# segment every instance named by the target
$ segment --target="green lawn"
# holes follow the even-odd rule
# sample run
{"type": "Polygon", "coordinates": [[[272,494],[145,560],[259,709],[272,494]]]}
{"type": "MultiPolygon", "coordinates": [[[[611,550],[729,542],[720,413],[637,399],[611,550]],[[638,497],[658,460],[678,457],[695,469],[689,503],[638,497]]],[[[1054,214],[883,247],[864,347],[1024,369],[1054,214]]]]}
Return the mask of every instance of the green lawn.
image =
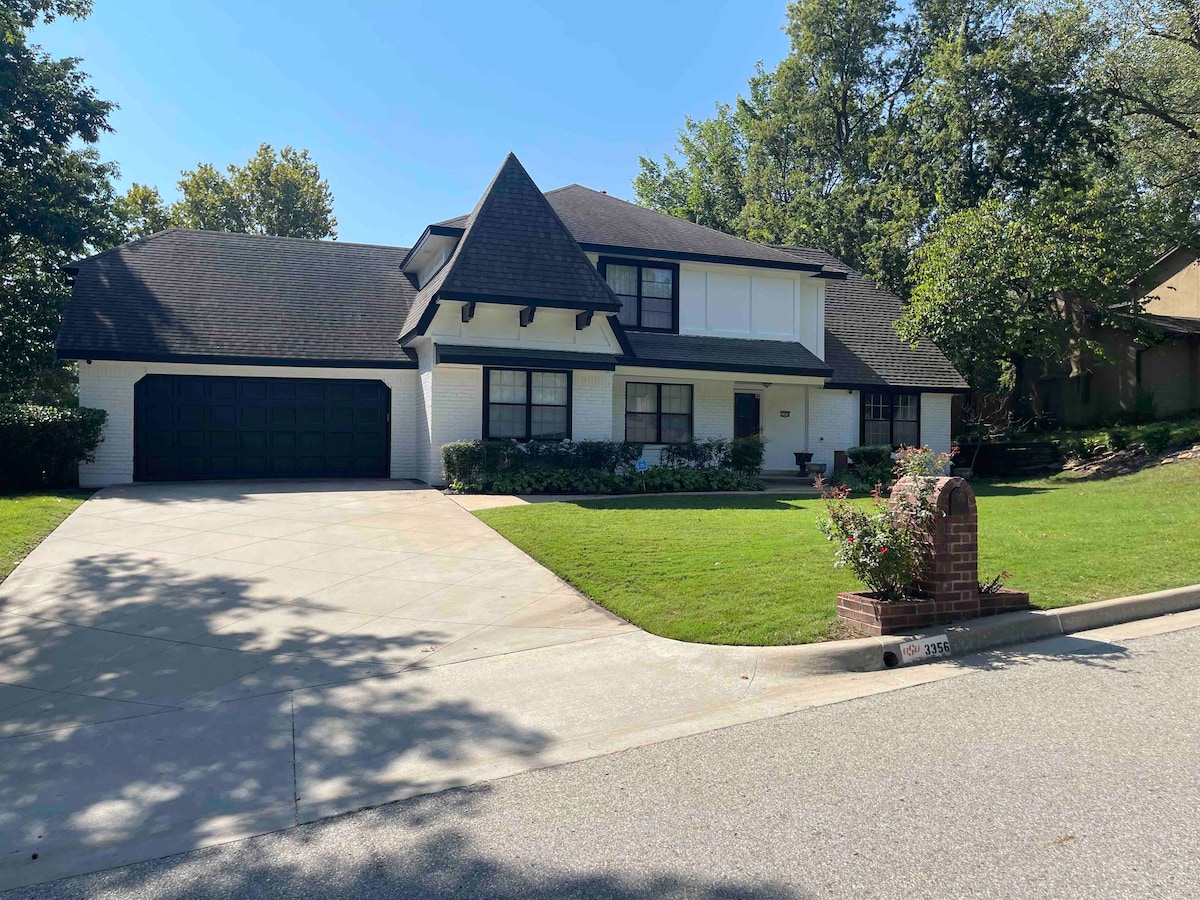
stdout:
{"type": "MultiPolygon", "coordinates": [[[[832,568],[832,549],[813,524],[823,508],[819,500],[769,496],[672,496],[539,504],[481,511],[479,517],[602,605],[651,632],[686,641],[741,644],[804,643],[829,637],[835,618],[835,593],[858,586],[852,574],[832,568]]],[[[1200,582],[1200,460],[1163,466],[1109,481],[1071,482],[1060,478],[999,484],[976,484],[980,511],[981,577],[988,578],[1003,569],[1013,574],[1007,586],[1029,591],[1037,607],[1055,607],[1200,582]]]]}
{"type": "Polygon", "coordinates": [[[22,494],[0,494],[0,582],[4,579],[29,552],[90,495],[91,491],[48,491],[22,494]]]}

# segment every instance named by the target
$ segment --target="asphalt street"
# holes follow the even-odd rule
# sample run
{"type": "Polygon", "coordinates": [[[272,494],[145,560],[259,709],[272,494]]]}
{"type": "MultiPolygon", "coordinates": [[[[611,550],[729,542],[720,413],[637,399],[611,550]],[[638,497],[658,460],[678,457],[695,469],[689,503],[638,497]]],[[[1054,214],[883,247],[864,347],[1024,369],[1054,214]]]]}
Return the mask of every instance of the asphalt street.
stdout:
{"type": "Polygon", "coordinates": [[[14,892],[4,898],[163,898],[190,897],[586,898],[967,897],[1196,897],[1200,891],[1200,628],[1106,645],[1065,638],[1017,651],[989,653],[961,661],[971,674],[402,802],[271,835],[14,892]]]}

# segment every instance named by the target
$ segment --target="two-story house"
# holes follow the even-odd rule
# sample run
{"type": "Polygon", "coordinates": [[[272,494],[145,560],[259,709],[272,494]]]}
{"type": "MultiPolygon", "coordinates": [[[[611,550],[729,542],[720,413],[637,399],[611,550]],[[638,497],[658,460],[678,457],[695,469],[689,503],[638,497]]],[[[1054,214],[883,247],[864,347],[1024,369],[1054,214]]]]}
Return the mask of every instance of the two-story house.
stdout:
{"type": "Polygon", "coordinates": [[[461,438],[622,439],[645,443],[651,463],[666,443],[761,433],[766,440],[766,469],[793,471],[793,452],[806,451],[832,465],[835,452],[863,443],[950,445],[951,398],[967,386],[946,358],[928,341],[909,347],[894,332],[900,302],[824,252],[751,243],[572,184],[543,194],[510,154],[471,213],[428,226],[411,249],[171,229],[86,259],[69,269],[74,291],[57,343],[60,357],[79,361],[80,403],[109,412],[105,435],[94,462],[81,467],[81,483],[94,486],[133,481],[253,477],[375,476],[443,482],[440,447],[461,438]]]}

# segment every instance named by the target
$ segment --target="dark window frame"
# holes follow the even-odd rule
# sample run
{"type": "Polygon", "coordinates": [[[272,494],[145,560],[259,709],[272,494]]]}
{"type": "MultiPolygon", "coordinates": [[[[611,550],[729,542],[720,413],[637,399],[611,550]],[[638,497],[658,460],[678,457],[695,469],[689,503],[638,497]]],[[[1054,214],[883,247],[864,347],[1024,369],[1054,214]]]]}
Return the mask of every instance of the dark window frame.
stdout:
{"type": "MultiPolygon", "coordinates": [[[[484,440],[548,441],[571,440],[573,432],[573,376],[572,370],[517,367],[507,366],[489,366],[483,368],[483,425],[482,432],[484,440]],[[525,419],[525,435],[521,437],[491,437],[490,432],[490,376],[493,371],[505,371],[522,372],[526,374],[525,419]],[[544,406],[550,408],[563,408],[556,404],[536,404],[532,403],[533,391],[533,374],[561,374],[566,376],[567,401],[565,406],[566,412],[566,437],[540,437],[532,435],[532,414],[535,406],[544,406]]],[[[498,404],[516,406],[517,404],[498,404]]]]}
{"type": "MultiPolygon", "coordinates": [[[[683,384],[672,382],[644,382],[630,381],[625,383],[624,428],[625,440],[630,443],[629,433],[629,390],[630,386],[655,387],[656,408],[654,413],[655,419],[655,441],[639,442],[654,445],[671,445],[688,443],[695,440],[695,384],[683,384]],[[664,386],[685,387],[689,388],[688,420],[689,426],[688,430],[689,436],[687,441],[662,441],[662,421],[663,415],[662,390],[664,386]]],[[[634,415],[649,415],[651,414],[633,412],[634,415]]],[[[667,415],[680,415],[677,413],[667,413],[667,415]]]]}
{"type": "MultiPolygon", "coordinates": [[[[921,446],[922,427],[921,404],[921,393],[917,391],[877,389],[875,390],[860,390],[860,444],[866,444],[867,408],[867,398],[871,395],[879,395],[887,399],[889,434],[889,442],[894,450],[900,446],[895,442],[895,413],[896,409],[895,398],[901,396],[915,398],[916,404],[917,446],[921,446]]],[[[873,419],[870,421],[886,421],[882,419],[873,419]]]]}
{"type": "Polygon", "coordinates": [[[601,276],[607,282],[607,267],[612,264],[637,268],[637,324],[628,324],[622,323],[622,327],[628,330],[674,334],[679,334],[680,306],[680,268],[678,263],[640,259],[600,256],[597,265],[601,276]],[[642,270],[647,268],[671,270],[672,276],[671,308],[672,326],[667,328],[656,328],[642,325],[642,270]]]}

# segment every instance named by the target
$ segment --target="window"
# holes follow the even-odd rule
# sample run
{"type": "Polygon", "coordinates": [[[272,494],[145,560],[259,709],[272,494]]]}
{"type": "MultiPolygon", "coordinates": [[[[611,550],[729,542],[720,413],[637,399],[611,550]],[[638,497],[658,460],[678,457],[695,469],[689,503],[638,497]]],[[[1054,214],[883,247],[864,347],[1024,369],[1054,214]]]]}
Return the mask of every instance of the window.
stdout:
{"type": "Polygon", "coordinates": [[[919,394],[862,392],[862,417],[861,440],[864,445],[889,445],[895,448],[902,446],[920,446],[920,409],[919,394]]]}
{"type": "Polygon", "coordinates": [[[628,383],[626,389],[625,440],[632,442],[651,444],[686,443],[692,439],[693,423],[693,389],[691,385],[628,383]]]}
{"type": "Polygon", "coordinates": [[[503,438],[549,440],[562,440],[570,437],[570,406],[571,380],[569,372],[485,368],[483,433],[486,439],[503,438]]]}
{"type": "Polygon", "coordinates": [[[672,332],[678,331],[678,266],[670,263],[646,263],[602,257],[598,263],[601,273],[622,304],[618,319],[623,326],[633,329],[672,332]]]}

